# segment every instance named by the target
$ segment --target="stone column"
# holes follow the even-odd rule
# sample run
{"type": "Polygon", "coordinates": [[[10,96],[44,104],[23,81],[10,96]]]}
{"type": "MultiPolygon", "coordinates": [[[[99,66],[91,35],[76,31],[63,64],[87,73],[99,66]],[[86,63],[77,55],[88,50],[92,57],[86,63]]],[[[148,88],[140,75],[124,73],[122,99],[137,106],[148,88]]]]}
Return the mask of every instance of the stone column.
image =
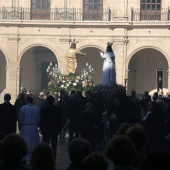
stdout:
{"type": "MultiPolygon", "coordinates": [[[[19,82],[18,67],[18,43],[20,39],[19,39],[17,34],[15,35],[9,35],[8,39],[8,43],[7,45],[8,49],[8,53],[7,55],[9,60],[8,65],[6,71],[6,93],[10,93],[11,95],[11,103],[14,103],[18,95],[19,85],[18,87],[19,82]]],[[[17,33],[17,30],[16,31],[17,33]]]]}
{"type": "Polygon", "coordinates": [[[170,70],[167,70],[168,74],[168,92],[170,92],[170,70]]]}
{"type": "Polygon", "coordinates": [[[115,37],[115,39],[113,39],[113,50],[115,54],[115,60],[116,76],[116,80],[117,84],[119,84],[124,85],[125,83],[125,78],[127,78],[126,69],[127,65],[126,67],[127,53],[127,47],[128,41],[126,36],[124,37],[115,37]]]}
{"type": "Polygon", "coordinates": [[[6,71],[7,71],[6,74],[6,78],[7,76],[6,81],[6,93],[10,93],[11,95],[11,102],[13,103],[16,99],[18,94],[17,91],[18,93],[17,87],[18,89],[17,83],[18,85],[17,74],[17,66],[16,66],[17,64],[13,62],[9,62],[9,63],[8,67],[6,71]]]}

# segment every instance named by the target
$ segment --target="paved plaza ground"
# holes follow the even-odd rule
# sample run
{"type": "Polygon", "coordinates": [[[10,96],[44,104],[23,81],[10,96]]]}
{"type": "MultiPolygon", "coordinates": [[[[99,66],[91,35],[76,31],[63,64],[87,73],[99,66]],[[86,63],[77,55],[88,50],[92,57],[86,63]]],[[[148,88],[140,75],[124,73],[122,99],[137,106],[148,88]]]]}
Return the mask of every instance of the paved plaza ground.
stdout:
{"type": "Polygon", "coordinates": [[[58,139],[58,147],[57,151],[56,166],[56,170],[60,170],[65,169],[69,166],[70,162],[68,152],[68,137],[64,138],[66,139],[58,139]]]}

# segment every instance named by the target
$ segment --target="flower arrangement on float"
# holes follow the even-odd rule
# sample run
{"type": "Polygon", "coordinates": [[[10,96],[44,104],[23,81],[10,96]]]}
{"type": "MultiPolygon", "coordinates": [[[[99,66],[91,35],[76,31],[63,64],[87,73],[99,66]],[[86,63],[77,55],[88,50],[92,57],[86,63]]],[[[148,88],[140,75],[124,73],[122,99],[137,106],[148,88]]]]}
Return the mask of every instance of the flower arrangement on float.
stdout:
{"type": "Polygon", "coordinates": [[[86,63],[86,67],[83,68],[82,75],[77,75],[74,73],[69,73],[68,75],[64,74],[61,73],[57,67],[57,65],[56,64],[54,68],[51,62],[47,69],[47,73],[48,75],[49,81],[47,89],[51,94],[60,93],[61,89],[62,90],[68,91],[69,94],[72,90],[77,91],[83,91],[85,92],[89,90],[92,91],[93,94],[101,92],[102,93],[111,93],[115,95],[119,94],[118,95],[126,93],[126,87],[122,85],[116,84],[104,85],[100,84],[94,85],[93,82],[93,77],[94,71],[92,67],[86,63]]]}
{"type": "Polygon", "coordinates": [[[82,74],[81,76],[77,75],[74,73],[69,73],[68,75],[64,74],[61,73],[57,67],[57,65],[56,64],[54,68],[51,62],[47,69],[47,72],[49,80],[50,80],[48,84],[47,90],[54,94],[55,92],[60,93],[61,90],[65,90],[69,92],[69,94],[72,90],[77,91],[84,91],[91,90],[93,86],[93,69],[90,64],[87,70],[87,68],[83,69],[82,74]]]}

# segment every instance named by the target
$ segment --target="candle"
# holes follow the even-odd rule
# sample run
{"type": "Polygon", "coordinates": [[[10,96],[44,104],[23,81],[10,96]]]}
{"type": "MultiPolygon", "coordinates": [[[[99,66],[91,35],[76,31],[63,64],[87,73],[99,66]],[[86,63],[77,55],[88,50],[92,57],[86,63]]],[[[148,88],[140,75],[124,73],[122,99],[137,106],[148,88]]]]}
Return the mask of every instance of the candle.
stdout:
{"type": "Polygon", "coordinates": [[[86,66],[88,66],[88,63],[86,63],[86,66]]]}
{"type": "Polygon", "coordinates": [[[50,66],[52,66],[52,62],[50,62],[50,66]]]}

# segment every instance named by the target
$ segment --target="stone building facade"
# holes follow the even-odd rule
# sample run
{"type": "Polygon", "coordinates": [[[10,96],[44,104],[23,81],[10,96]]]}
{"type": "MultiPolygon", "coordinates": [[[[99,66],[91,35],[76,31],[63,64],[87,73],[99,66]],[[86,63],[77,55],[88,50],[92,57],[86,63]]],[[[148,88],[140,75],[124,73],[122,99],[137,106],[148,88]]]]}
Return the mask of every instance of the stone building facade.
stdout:
{"type": "Polygon", "coordinates": [[[78,64],[76,73],[81,75],[81,69],[87,63],[91,64],[94,69],[94,84],[101,84],[103,59],[99,56],[99,51],[105,51],[107,42],[112,40],[113,44],[113,48],[116,58],[116,65],[117,83],[127,86],[127,94],[134,90],[140,95],[146,90],[152,93],[157,91],[160,78],[162,85],[160,91],[166,92],[170,90],[170,50],[169,46],[170,42],[170,13],[169,8],[170,4],[170,0],[77,0],[0,0],[0,92],[1,96],[0,102],[2,102],[4,93],[9,92],[12,96],[12,101],[16,101],[15,100],[20,91],[21,87],[25,87],[28,90],[34,89],[36,96],[46,86],[48,81],[46,69],[50,62],[57,63],[59,69],[64,73],[66,72],[65,67],[65,54],[70,46],[72,40],[75,39],[77,43],[77,48],[86,53],[86,56],[77,58],[78,64]]]}

